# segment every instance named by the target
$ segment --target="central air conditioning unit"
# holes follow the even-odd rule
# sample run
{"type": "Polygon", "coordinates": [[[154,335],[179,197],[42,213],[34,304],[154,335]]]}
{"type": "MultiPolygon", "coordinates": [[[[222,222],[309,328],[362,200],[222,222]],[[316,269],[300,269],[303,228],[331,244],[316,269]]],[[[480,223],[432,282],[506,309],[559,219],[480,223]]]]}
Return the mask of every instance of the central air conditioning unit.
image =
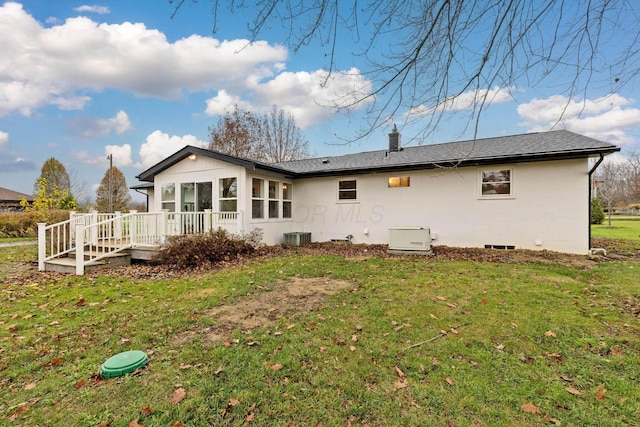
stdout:
{"type": "Polygon", "coordinates": [[[431,235],[429,227],[413,226],[408,227],[393,227],[389,229],[389,251],[420,253],[426,254],[431,253],[431,235]]]}

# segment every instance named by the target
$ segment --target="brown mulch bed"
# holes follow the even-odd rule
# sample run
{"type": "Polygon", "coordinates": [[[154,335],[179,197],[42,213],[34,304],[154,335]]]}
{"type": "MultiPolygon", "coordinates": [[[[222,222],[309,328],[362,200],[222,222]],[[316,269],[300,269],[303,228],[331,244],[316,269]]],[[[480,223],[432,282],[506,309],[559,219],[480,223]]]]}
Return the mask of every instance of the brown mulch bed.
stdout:
{"type": "MultiPolygon", "coordinates": [[[[594,256],[569,254],[543,250],[539,251],[529,250],[503,250],[476,248],[462,248],[442,246],[433,246],[433,255],[425,256],[425,261],[452,260],[461,260],[475,262],[521,263],[558,263],[583,268],[591,268],[600,262],[623,261],[621,260],[640,261],[640,249],[624,251],[615,249],[615,241],[610,245],[606,239],[594,239],[594,247],[607,248],[607,254],[594,256]]],[[[279,245],[260,248],[255,253],[215,265],[204,265],[196,270],[181,271],[167,265],[136,265],[129,267],[128,276],[133,277],[174,277],[199,271],[223,268],[236,265],[240,265],[248,261],[270,258],[276,256],[317,256],[336,255],[356,259],[365,259],[375,257],[387,258],[413,256],[417,255],[401,255],[389,253],[387,245],[374,245],[316,242],[299,247],[279,245]]]]}

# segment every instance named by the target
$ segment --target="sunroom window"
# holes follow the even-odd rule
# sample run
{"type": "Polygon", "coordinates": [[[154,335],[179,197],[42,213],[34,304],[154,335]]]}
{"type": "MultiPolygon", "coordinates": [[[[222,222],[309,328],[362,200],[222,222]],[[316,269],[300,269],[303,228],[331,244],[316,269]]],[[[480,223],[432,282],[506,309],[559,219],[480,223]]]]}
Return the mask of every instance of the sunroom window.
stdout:
{"type": "Polygon", "coordinates": [[[280,203],[279,198],[279,183],[276,181],[269,181],[268,191],[269,201],[269,218],[279,218],[279,207],[280,203]]]}
{"type": "Polygon", "coordinates": [[[238,195],[237,186],[237,178],[233,177],[234,178],[221,178],[219,181],[219,207],[221,212],[237,212],[237,199],[238,195]]]}
{"type": "Polygon", "coordinates": [[[166,209],[170,212],[175,212],[175,183],[168,183],[166,184],[162,184],[161,189],[161,209],[164,210],[166,209]]]}
{"type": "Polygon", "coordinates": [[[254,178],[252,180],[252,219],[259,219],[264,218],[264,179],[254,178]]]}

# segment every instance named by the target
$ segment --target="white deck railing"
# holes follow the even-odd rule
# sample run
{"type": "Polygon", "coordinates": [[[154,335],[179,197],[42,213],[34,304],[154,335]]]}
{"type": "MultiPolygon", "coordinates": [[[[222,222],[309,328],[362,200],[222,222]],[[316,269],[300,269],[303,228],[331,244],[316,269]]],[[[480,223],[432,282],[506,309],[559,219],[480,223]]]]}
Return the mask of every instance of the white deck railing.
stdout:
{"type": "Polygon", "coordinates": [[[94,212],[86,214],[71,212],[70,219],[60,223],[48,225],[44,223],[38,223],[38,267],[42,272],[45,268],[45,262],[68,254],[75,250],[76,274],[82,275],[87,264],[107,257],[114,253],[133,247],[162,247],[170,236],[193,234],[203,234],[221,227],[232,234],[241,231],[242,217],[241,212],[213,212],[207,210],[203,212],[179,212],[139,213],[135,210],[125,214],[118,213],[106,214],[94,212]]]}

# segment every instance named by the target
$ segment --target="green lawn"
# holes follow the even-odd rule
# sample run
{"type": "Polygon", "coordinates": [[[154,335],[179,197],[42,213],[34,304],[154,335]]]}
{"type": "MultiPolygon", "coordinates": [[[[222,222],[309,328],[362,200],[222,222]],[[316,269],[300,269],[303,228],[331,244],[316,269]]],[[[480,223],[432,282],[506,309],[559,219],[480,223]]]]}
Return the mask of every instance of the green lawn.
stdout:
{"type": "Polygon", "coordinates": [[[543,425],[590,426],[640,425],[640,295],[638,285],[640,261],[596,262],[584,257],[569,265],[554,263],[496,263],[416,258],[377,258],[290,254],[215,271],[194,273],[178,278],[142,268],[83,277],[33,273],[34,246],[0,249],[0,426],[182,426],[236,425],[279,426],[539,426],[543,425]],[[102,381],[95,375],[107,357],[134,348],[147,352],[150,365],[133,375],[102,381]]]}
{"type": "Polygon", "coordinates": [[[633,241],[640,241],[640,217],[633,219],[630,218],[620,219],[613,217],[610,226],[606,217],[601,225],[592,225],[592,236],[598,238],[602,238],[621,239],[633,241]]]}

